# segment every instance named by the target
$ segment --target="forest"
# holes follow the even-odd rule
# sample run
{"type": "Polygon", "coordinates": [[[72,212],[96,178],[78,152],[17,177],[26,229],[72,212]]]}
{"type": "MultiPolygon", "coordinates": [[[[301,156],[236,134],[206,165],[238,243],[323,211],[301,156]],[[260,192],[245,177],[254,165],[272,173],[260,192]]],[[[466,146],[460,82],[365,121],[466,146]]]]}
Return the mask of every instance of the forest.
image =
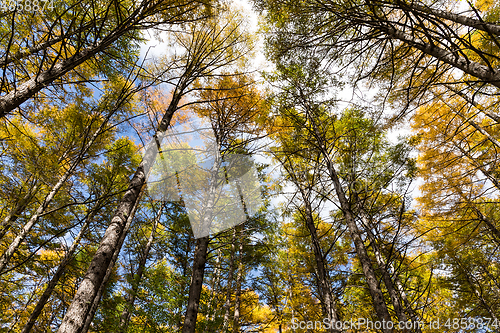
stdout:
{"type": "Polygon", "coordinates": [[[0,333],[56,332],[61,333],[350,332],[500,332],[500,2],[491,0],[67,0],[0,0],[0,333]]]}

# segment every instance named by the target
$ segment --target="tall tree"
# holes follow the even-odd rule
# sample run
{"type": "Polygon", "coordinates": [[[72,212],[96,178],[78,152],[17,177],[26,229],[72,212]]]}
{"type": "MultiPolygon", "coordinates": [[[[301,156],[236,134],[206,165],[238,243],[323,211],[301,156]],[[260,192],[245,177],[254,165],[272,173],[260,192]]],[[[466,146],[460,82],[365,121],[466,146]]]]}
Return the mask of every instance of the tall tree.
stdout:
{"type": "MultiPolygon", "coordinates": [[[[205,3],[194,1],[175,1],[171,2],[157,1],[117,1],[110,3],[77,0],[58,4],[46,9],[33,7],[31,12],[27,9],[9,11],[3,14],[9,19],[3,21],[1,28],[2,62],[2,77],[0,87],[0,118],[5,116],[48,86],[56,87],[62,84],[70,86],[74,83],[85,83],[91,80],[101,80],[103,76],[113,76],[122,68],[132,68],[135,62],[133,54],[136,53],[141,30],[158,26],[166,27],[192,21],[206,16],[205,3]],[[31,36],[32,31],[40,32],[31,36]],[[13,44],[14,40],[23,42],[13,44]]],[[[36,98],[43,99],[43,95],[36,98]]]]}
{"type": "MultiPolygon", "coordinates": [[[[245,36],[237,33],[237,24],[229,24],[222,27],[212,19],[189,25],[188,35],[177,33],[179,45],[184,48],[185,53],[178,55],[175,63],[180,73],[168,108],[163,115],[156,129],[155,137],[166,131],[174,114],[182,105],[178,105],[182,97],[187,94],[192,83],[198,78],[209,75],[217,75],[217,71],[224,66],[229,66],[237,61],[246,52],[246,48],[241,46],[248,45],[245,36]]],[[[140,194],[155,160],[157,152],[156,145],[151,145],[146,148],[143,160],[131,179],[129,187],[119,204],[95,254],[91,262],[87,272],[59,328],[60,333],[77,331],[83,327],[91,306],[97,295],[112,260],[113,253],[121,248],[120,240],[124,233],[126,221],[131,215],[132,209],[140,199],[140,194]]],[[[206,251],[204,241],[198,240],[199,246],[195,253],[200,255],[206,251]]],[[[201,285],[201,275],[195,278],[193,283],[201,285]]],[[[200,270],[205,267],[200,266],[200,270]]]]}
{"type": "Polygon", "coordinates": [[[425,103],[430,97],[427,89],[445,84],[456,90],[465,89],[466,96],[471,92],[476,99],[486,98],[490,94],[497,94],[500,86],[498,66],[498,13],[493,4],[479,1],[476,7],[469,1],[470,9],[461,11],[459,2],[434,3],[399,1],[325,1],[321,0],[304,3],[291,1],[278,4],[273,1],[255,1],[258,7],[266,12],[268,52],[271,59],[285,59],[294,57],[294,50],[314,50],[320,56],[337,65],[337,70],[350,78],[347,82],[357,84],[361,93],[367,88],[380,89],[378,103],[391,102],[406,112],[408,107],[425,103]],[[282,16],[283,7],[287,14],[282,16]]]}
{"type": "MultiPolygon", "coordinates": [[[[393,281],[393,274],[384,260],[377,251],[376,243],[370,244],[374,249],[378,262],[371,257],[371,248],[362,240],[365,232],[371,233],[372,224],[379,225],[386,223],[388,211],[392,210],[393,222],[399,223],[400,207],[405,211],[405,199],[397,192],[391,195],[383,194],[392,183],[404,184],[404,178],[411,179],[411,173],[414,169],[412,160],[407,157],[408,151],[403,144],[390,149],[384,139],[382,127],[358,109],[348,109],[339,118],[334,112],[334,104],[327,93],[328,81],[331,74],[321,68],[321,62],[309,53],[295,56],[302,61],[279,62],[276,78],[280,80],[279,114],[284,125],[295,130],[289,137],[293,137],[288,149],[291,156],[299,156],[309,166],[314,166],[302,178],[312,177],[317,173],[321,174],[316,181],[326,188],[317,190],[320,196],[329,198],[328,193],[332,193],[330,200],[338,206],[348,228],[372,301],[378,320],[387,322],[391,321],[388,304],[392,305],[400,320],[406,322],[408,317],[402,305],[402,298],[393,281]],[[384,290],[377,280],[380,271],[390,296],[390,302],[386,301],[384,290]],[[368,221],[367,211],[384,212],[372,221],[368,221]],[[297,140],[304,140],[304,147],[297,144],[297,140]],[[361,137],[360,133],[371,133],[361,137]]],[[[397,231],[389,246],[396,248],[398,240],[402,238],[397,231]]],[[[418,319],[413,312],[410,318],[415,321],[418,319]]],[[[385,327],[385,331],[391,331],[391,327],[385,327]]],[[[399,230],[397,223],[394,230],[399,230]]]]}
{"type": "MultiPolygon", "coordinates": [[[[252,143],[260,134],[265,125],[266,116],[263,101],[251,78],[247,75],[223,75],[218,81],[210,80],[200,83],[211,89],[204,89],[199,93],[200,103],[193,109],[196,113],[207,118],[214,133],[216,149],[220,151],[220,161],[215,161],[215,166],[212,172],[219,173],[224,169],[228,170],[226,177],[235,178],[239,175],[232,175],[236,169],[245,169],[237,159],[231,159],[232,154],[248,151],[252,143]]],[[[209,236],[198,239],[193,266],[193,273],[188,306],[183,332],[194,332],[196,319],[203,280],[203,274],[207,257],[209,236]]],[[[231,252],[232,257],[229,269],[237,274],[242,274],[241,266],[237,271],[234,263],[236,250],[231,252]]],[[[230,290],[227,290],[228,295],[226,300],[224,325],[227,327],[229,312],[230,290]]],[[[212,181],[221,182],[226,180],[214,177],[212,181]]],[[[242,203],[246,214],[250,214],[246,210],[244,201],[242,203]]],[[[233,273],[230,274],[229,284],[233,279],[233,273]]],[[[238,285],[238,277],[234,282],[238,285]]],[[[239,185],[237,185],[239,191],[241,191],[239,185]]],[[[241,284],[241,275],[239,277],[241,284]]]]}

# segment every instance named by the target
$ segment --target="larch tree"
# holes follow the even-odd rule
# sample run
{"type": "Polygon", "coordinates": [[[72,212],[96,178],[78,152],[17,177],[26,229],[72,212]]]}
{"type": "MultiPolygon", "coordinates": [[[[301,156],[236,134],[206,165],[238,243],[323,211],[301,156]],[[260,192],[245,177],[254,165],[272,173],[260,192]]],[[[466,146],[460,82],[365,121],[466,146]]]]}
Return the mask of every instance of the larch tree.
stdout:
{"type": "MultiPolygon", "coordinates": [[[[197,104],[193,107],[193,111],[200,116],[206,117],[214,133],[216,148],[220,154],[220,161],[213,172],[228,173],[218,182],[228,179],[235,179],[249,171],[244,162],[251,164],[250,160],[246,161],[242,155],[249,155],[253,149],[254,143],[262,134],[267,119],[264,101],[253,80],[249,74],[232,74],[228,72],[217,80],[207,80],[199,82],[200,91],[197,104]],[[233,154],[237,158],[232,158],[233,154]]],[[[229,316],[231,293],[231,284],[234,283],[236,287],[234,317],[235,324],[239,322],[239,309],[238,303],[241,297],[241,282],[243,278],[243,249],[245,237],[245,225],[249,228],[250,224],[243,221],[244,225],[234,228],[232,239],[232,248],[230,255],[229,274],[227,294],[225,304],[224,326],[227,330],[229,316]],[[238,254],[239,260],[234,257],[238,254]]],[[[204,271],[207,258],[210,236],[198,239],[194,259],[192,273],[192,280],[185,323],[183,327],[183,332],[194,332],[196,318],[203,281],[204,271]]],[[[241,193],[241,199],[247,222],[250,220],[252,212],[246,206],[241,193]]],[[[236,187],[241,192],[239,182],[236,187]]]]}
{"type": "Polygon", "coordinates": [[[94,81],[100,81],[134,65],[142,30],[154,27],[164,29],[209,16],[209,9],[212,4],[194,1],[140,1],[115,1],[110,3],[79,0],[54,4],[51,0],[51,8],[42,8],[42,3],[37,9],[9,10],[2,13],[1,38],[1,49],[0,118],[4,117],[29,100],[31,105],[56,97],[61,86],[69,87],[94,81]]]}
{"type": "MultiPolygon", "coordinates": [[[[155,137],[166,131],[175,112],[181,107],[180,103],[183,96],[191,91],[194,81],[205,76],[217,75],[223,67],[233,65],[248,52],[248,41],[247,36],[238,32],[238,22],[233,20],[234,14],[229,13],[226,25],[219,24],[215,18],[191,23],[188,27],[187,33],[175,33],[175,42],[184,51],[180,54],[174,54],[170,69],[175,68],[174,73],[179,73],[175,80],[175,86],[170,103],[161,118],[155,130],[155,137]]],[[[118,206],[73,300],[57,332],[72,332],[83,328],[90,312],[92,303],[99,301],[97,296],[112,262],[114,253],[119,252],[127,231],[127,221],[132,218],[132,213],[139,201],[148,176],[154,163],[157,151],[155,145],[146,147],[143,160],[130,180],[129,186],[118,206]]],[[[198,240],[198,246],[195,252],[195,259],[204,256],[208,243],[203,240],[198,240]]],[[[200,263],[192,283],[201,286],[204,266],[200,263]]],[[[183,327],[193,327],[195,318],[190,317],[191,324],[183,327]]],[[[192,310],[197,306],[194,301],[191,305],[192,310]]]]}

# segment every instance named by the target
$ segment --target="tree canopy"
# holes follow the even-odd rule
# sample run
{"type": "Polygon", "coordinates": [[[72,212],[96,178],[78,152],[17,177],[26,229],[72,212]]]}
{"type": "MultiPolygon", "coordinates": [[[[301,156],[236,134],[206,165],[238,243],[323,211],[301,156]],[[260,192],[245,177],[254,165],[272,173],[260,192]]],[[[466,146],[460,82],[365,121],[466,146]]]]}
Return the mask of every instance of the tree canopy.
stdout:
{"type": "Polygon", "coordinates": [[[246,8],[225,0],[95,1],[85,0],[57,1],[3,0],[0,11],[0,332],[119,333],[148,332],[384,332],[496,332],[500,331],[500,3],[494,1],[322,0],[252,0],[246,8]],[[262,55],[266,58],[266,69],[255,65],[262,55]]]}

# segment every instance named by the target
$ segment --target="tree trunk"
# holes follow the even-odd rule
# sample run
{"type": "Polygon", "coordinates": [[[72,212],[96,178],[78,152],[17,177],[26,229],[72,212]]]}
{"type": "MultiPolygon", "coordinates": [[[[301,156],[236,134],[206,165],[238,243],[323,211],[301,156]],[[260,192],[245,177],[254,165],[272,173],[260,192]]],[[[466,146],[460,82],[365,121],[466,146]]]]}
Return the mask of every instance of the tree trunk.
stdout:
{"type": "MultiPolygon", "coordinates": [[[[312,116],[311,121],[313,128],[313,134],[318,143],[320,151],[325,161],[330,178],[333,183],[337,198],[340,203],[340,207],[346,222],[350,236],[355,246],[357,257],[360,262],[371,297],[375,311],[379,320],[386,323],[392,320],[387,308],[382,291],[379,286],[371,260],[368,255],[367,250],[361,236],[362,234],[357,225],[351,205],[345,194],[326,146],[324,137],[320,134],[318,125],[312,116]]],[[[391,333],[393,330],[384,325],[382,331],[385,333],[391,333]]]]}
{"type": "Polygon", "coordinates": [[[231,299],[234,269],[235,244],[236,238],[236,228],[234,228],[233,231],[231,246],[228,277],[226,288],[226,298],[224,306],[223,332],[228,332],[230,312],[231,299]]]}
{"type": "Polygon", "coordinates": [[[210,228],[212,224],[214,216],[213,212],[216,200],[216,190],[220,180],[220,174],[222,163],[222,159],[216,156],[212,169],[209,170],[210,176],[208,183],[207,195],[205,203],[199,208],[201,212],[199,229],[202,233],[207,232],[207,236],[198,238],[195,250],[194,257],[191,283],[189,291],[188,303],[184,320],[184,324],[182,329],[182,333],[194,333],[195,331],[200,298],[203,284],[204,272],[207,258],[210,228]]]}
{"type": "Polygon", "coordinates": [[[381,272],[392,303],[397,316],[400,321],[407,322],[408,320],[401,303],[400,298],[405,302],[406,310],[409,314],[414,325],[412,325],[417,333],[421,333],[421,329],[418,325],[419,320],[407,298],[401,283],[395,272],[394,266],[389,262],[386,261],[379,249],[376,237],[369,228],[370,224],[366,215],[363,209],[360,209],[361,216],[366,228],[367,235],[372,246],[378,266],[381,272]],[[391,275],[394,274],[394,283],[393,283],[391,275]]]}
{"type": "Polygon", "coordinates": [[[88,314],[84,315],[85,323],[74,333],[87,333],[90,326],[92,322],[100,302],[102,296],[106,288],[107,282],[108,282],[121,249],[121,247],[126,237],[128,231],[132,222],[135,212],[139,204],[138,200],[133,207],[131,213],[128,217],[124,227],[124,231],[121,235],[118,241],[118,245],[112,255],[110,263],[106,270],[105,275],[93,300],[91,307],[89,307],[88,314]]]}
{"type": "MultiPolygon", "coordinates": [[[[74,55],[57,63],[52,64],[49,69],[39,72],[33,77],[27,81],[21,84],[4,96],[0,97],[0,118],[4,117],[10,112],[19,106],[38,92],[67,73],[93,57],[97,54],[107,49],[120,38],[132,30],[137,29],[141,21],[160,10],[156,3],[152,5],[148,5],[143,1],[140,7],[136,9],[125,19],[121,22],[120,26],[115,29],[99,41],[95,42],[92,46],[82,50],[78,50],[74,55]]],[[[175,15],[171,20],[175,22],[179,18],[175,15]]],[[[196,7],[190,7],[184,10],[189,11],[196,7]]],[[[97,22],[93,22],[90,26],[94,27],[97,22]]],[[[37,51],[35,46],[33,52],[37,51]]],[[[54,41],[48,41],[49,44],[54,41]]]]}
{"type": "MultiPolygon", "coordinates": [[[[129,217],[130,219],[134,212],[134,208],[140,200],[142,189],[146,182],[146,178],[156,158],[157,150],[155,146],[149,145],[145,153],[144,158],[130,181],[130,185],[121,200],[119,204],[92,260],[85,276],[77,291],[73,300],[67,311],[59,328],[58,333],[70,333],[79,332],[84,325],[92,305],[104,281],[107,272],[113,259],[113,254],[120,250],[121,244],[120,239],[124,238],[127,232],[126,224],[129,217]]],[[[175,91],[171,102],[167,110],[160,123],[157,133],[161,133],[166,130],[176,109],[182,95],[185,86],[180,86],[182,87],[175,91]]]]}
{"type": "Polygon", "coordinates": [[[130,319],[131,314],[142,277],[145,269],[148,256],[153,243],[154,238],[157,225],[161,217],[162,209],[161,207],[157,217],[155,217],[150,235],[141,257],[136,275],[133,280],[132,284],[132,288],[130,293],[127,298],[127,302],[122,313],[120,317],[120,324],[118,332],[125,333],[127,330],[130,319]]]}
{"type": "Polygon", "coordinates": [[[115,31],[92,47],[88,48],[76,53],[71,57],[60,62],[52,66],[47,70],[41,72],[27,81],[21,84],[6,95],[0,98],[0,118],[4,117],[9,113],[45,87],[68,72],[77,67],[98,53],[106,49],[126,32],[131,27],[127,27],[115,31]]]}
{"type": "MultiPolygon", "coordinates": [[[[362,267],[363,273],[365,277],[371,296],[376,313],[380,321],[390,322],[391,320],[384,298],[383,294],[380,288],[370,259],[363,241],[361,237],[361,233],[355,221],[355,218],[337,175],[332,163],[326,155],[327,166],[336,191],[337,197],[340,202],[341,208],[348,227],[350,236],[354,243],[357,255],[362,267]]],[[[391,333],[393,330],[386,327],[382,331],[385,333],[391,333]]]]}
{"type": "Polygon", "coordinates": [[[45,305],[63,274],[65,270],[68,263],[72,260],[80,241],[88,227],[98,210],[99,206],[97,205],[87,217],[79,232],[75,238],[71,246],[65,255],[53,277],[52,277],[30,316],[21,333],[26,333],[30,332],[34,325],[37,319],[41,313],[45,305]]]}
{"type": "Polygon", "coordinates": [[[456,14],[446,11],[444,11],[420,5],[415,2],[409,3],[411,4],[398,1],[397,4],[402,6],[402,8],[406,8],[410,10],[414,10],[431,15],[470,27],[486,32],[499,36],[500,36],[500,26],[494,23],[486,22],[481,20],[475,19],[465,16],[456,14]]]}
{"type": "Polygon", "coordinates": [[[325,259],[320,244],[313,218],[311,204],[308,197],[301,188],[301,191],[305,207],[305,217],[306,225],[309,231],[313,248],[318,278],[318,289],[323,307],[324,313],[328,319],[330,324],[330,332],[338,332],[334,328],[334,323],[338,321],[338,316],[335,303],[333,297],[330,286],[330,281],[325,263],[325,259]]]}
{"type": "MultiPolygon", "coordinates": [[[[238,259],[239,263],[238,264],[238,268],[236,281],[235,302],[234,310],[233,325],[233,332],[238,333],[240,332],[240,322],[241,304],[241,300],[243,272],[243,257],[242,253],[243,249],[243,242],[241,230],[239,230],[239,238],[238,259]]],[[[235,230],[238,228],[236,226],[235,230]]]]}
{"type": "Polygon", "coordinates": [[[182,333],[195,333],[196,322],[203,282],[203,279],[207,256],[209,239],[209,235],[197,240],[194,256],[191,285],[190,284],[188,303],[185,316],[184,324],[182,329],[182,333]]]}
{"type": "Polygon", "coordinates": [[[389,36],[389,37],[397,39],[435,58],[479,79],[480,80],[489,83],[498,88],[500,88],[500,71],[492,71],[486,66],[459,56],[458,55],[434,45],[425,42],[396,29],[391,26],[386,26],[376,25],[376,29],[380,30],[389,36]]]}
{"type": "MultiPolygon", "coordinates": [[[[221,259],[222,253],[220,247],[217,251],[217,257],[213,274],[212,278],[211,291],[211,295],[209,305],[209,311],[211,311],[210,315],[208,316],[209,322],[213,325],[216,315],[216,305],[217,295],[220,290],[220,281],[221,259]]],[[[213,332],[215,329],[214,325],[209,328],[213,332]]]]}

